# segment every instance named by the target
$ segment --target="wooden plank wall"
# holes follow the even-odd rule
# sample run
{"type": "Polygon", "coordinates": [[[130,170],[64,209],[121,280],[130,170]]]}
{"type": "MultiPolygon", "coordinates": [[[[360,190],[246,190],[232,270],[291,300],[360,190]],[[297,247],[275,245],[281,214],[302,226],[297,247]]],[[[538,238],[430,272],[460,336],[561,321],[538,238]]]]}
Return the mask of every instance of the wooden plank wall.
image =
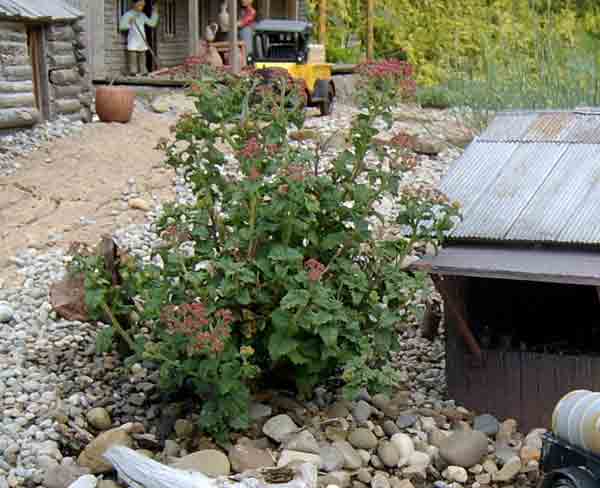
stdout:
{"type": "MultiPolygon", "coordinates": [[[[446,351],[446,379],[449,397],[454,399],[460,404],[479,413],[491,413],[500,419],[515,418],[519,423],[521,430],[526,432],[537,427],[550,428],[553,409],[562,396],[575,389],[587,389],[600,392],[600,357],[559,355],[522,352],[483,351],[484,361],[480,367],[474,365],[463,341],[456,332],[456,321],[451,313],[445,312],[447,334],[446,351]]],[[[463,278],[457,282],[458,293],[463,301],[468,299],[466,287],[467,279],[463,278]]]]}
{"type": "Polygon", "coordinates": [[[122,74],[126,72],[126,36],[118,31],[118,20],[119,13],[117,12],[118,0],[104,0],[104,70],[107,76],[113,76],[122,74]]]}
{"type": "MultiPolygon", "coordinates": [[[[170,67],[182,64],[189,55],[189,17],[188,0],[178,0],[175,5],[176,23],[176,34],[173,38],[165,35],[164,22],[159,23],[157,35],[158,43],[158,55],[161,61],[163,67],[170,67]]],[[[200,30],[200,36],[202,37],[204,31],[200,30]]],[[[165,8],[163,3],[162,8],[165,8]]]]}

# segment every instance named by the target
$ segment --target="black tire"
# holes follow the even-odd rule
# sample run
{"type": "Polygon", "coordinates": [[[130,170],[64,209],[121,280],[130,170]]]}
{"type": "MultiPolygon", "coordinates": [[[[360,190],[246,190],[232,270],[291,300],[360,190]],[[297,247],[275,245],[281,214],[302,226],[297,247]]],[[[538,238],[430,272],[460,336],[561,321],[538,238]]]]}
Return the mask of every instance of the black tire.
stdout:
{"type": "Polygon", "coordinates": [[[334,94],[333,90],[331,86],[329,86],[327,95],[326,99],[319,104],[321,116],[328,116],[332,114],[334,103],[334,94]]]}
{"type": "Polygon", "coordinates": [[[565,477],[559,477],[552,482],[551,488],[577,488],[575,484],[572,481],[565,477]]]}

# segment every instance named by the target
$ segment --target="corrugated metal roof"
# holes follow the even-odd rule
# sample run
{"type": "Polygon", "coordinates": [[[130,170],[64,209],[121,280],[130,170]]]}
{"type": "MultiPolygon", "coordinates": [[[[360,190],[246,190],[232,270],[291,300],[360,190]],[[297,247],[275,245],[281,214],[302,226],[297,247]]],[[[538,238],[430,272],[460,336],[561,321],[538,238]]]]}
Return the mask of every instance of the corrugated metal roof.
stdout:
{"type": "Polygon", "coordinates": [[[517,113],[499,114],[485,132],[471,144],[442,181],[441,189],[451,200],[460,202],[463,208],[463,219],[450,235],[454,240],[475,240],[600,245],[600,113],[563,112],[517,113]]]}
{"type": "Polygon", "coordinates": [[[55,20],[75,20],[83,16],[83,13],[79,10],[61,0],[0,0],[0,18],[10,18],[30,20],[50,19],[55,20]]]}

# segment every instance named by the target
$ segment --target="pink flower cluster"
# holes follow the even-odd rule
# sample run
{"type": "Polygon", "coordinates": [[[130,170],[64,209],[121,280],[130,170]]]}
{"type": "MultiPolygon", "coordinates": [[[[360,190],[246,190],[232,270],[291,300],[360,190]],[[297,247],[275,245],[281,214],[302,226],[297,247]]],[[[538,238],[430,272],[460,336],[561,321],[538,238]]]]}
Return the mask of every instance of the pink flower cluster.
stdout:
{"type": "Polygon", "coordinates": [[[308,277],[311,282],[318,282],[327,269],[326,266],[321,263],[317,260],[313,258],[307,260],[304,264],[305,267],[308,271],[308,277]]]}
{"type": "Polygon", "coordinates": [[[171,333],[180,333],[190,338],[190,350],[205,353],[219,353],[224,350],[225,342],[231,335],[231,324],[233,320],[232,311],[225,309],[218,310],[214,315],[215,319],[213,325],[207,316],[206,307],[201,303],[190,303],[181,305],[170,305],[164,308],[161,314],[162,321],[171,333]]]}
{"type": "Polygon", "coordinates": [[[405,96],[413,96],[416,91],[416,83],[414,79],[414,69],[412,65],[406,61],[394,60],[383,60],[385,61],[369,62],[361,64],[358,68],[359,74],[371,79],[393,79],[398,81],[405,96]]]}

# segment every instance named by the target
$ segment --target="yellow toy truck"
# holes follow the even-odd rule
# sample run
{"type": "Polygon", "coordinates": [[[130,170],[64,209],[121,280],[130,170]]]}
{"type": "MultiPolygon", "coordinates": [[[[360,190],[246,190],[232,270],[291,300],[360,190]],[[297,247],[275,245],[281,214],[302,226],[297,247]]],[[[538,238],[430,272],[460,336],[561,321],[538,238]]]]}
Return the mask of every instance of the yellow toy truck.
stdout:
{"type": "Polygon", "coordinates": [[[319,107],[323,116],[331,114],[335,97],[335,87],[332,77],[332,65],[325,62],[322,47],[309,44],[313,27],[310,23],[301,21],[281,20],[262,20],[255,25],[253,36],[253,52],[248,58],[248,62],[258,70],[282,69],[288,72],[292,79],[302,82],[307,106],[319,107]]]}

